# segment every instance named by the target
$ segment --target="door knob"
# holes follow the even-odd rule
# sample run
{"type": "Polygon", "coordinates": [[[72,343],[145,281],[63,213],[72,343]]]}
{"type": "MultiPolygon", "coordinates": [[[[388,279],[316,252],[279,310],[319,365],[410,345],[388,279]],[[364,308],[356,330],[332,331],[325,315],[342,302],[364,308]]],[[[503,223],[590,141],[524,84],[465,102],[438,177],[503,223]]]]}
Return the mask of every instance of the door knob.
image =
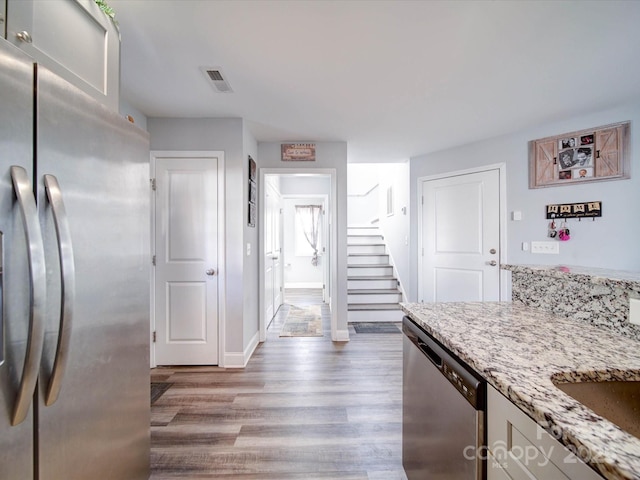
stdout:
{"type": "Polygon", "coordinates": [[[16,35],[17,38],[23,42],[30,44],[32,43],[32,38],[28,31],[21,31],[23,32],[18,32],[16,35]]]}
{"type": "Polygon", "coordinates": [[[498,263],[494,260],[490,260],[492,261],[486,262],[486,264],[492,266],[496,266],[497,264],[498,263]]]}
{"type": "Polygon", "coordinates": [[[209,269],[205,271],[206,275],[210,276],[214,276],[216,273],[215,269],[209,269]]]}

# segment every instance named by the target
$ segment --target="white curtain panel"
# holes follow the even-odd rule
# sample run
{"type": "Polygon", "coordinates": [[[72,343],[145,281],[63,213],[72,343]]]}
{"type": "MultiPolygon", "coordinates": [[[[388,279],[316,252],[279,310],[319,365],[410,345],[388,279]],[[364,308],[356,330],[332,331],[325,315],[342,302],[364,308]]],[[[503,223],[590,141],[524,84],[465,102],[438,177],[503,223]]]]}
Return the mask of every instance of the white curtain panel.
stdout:
{"type": "Polygon", "coordinates": [[[302,227],[305,238],[313,250],[313,254],[311,262],[314,266],[318,266],[318,243],[320,224],[322,209],[321,205],[296,205],[295,208],[296,214],[302,227]]]}

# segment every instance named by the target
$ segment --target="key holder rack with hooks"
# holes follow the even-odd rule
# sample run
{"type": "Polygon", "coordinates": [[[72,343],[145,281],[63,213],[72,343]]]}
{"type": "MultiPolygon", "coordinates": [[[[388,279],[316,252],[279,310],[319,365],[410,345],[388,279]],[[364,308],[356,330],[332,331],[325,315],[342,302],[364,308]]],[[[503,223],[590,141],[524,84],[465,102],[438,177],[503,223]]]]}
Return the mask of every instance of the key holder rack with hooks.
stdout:
{"type": "Polygon", "coordinates": [[[552,204],[546,205],[546,218],[550,220],[557,219],[566,219],[577,218],[579,221],[583,218],[592,218],[595,222],[595,218],[602,217],[602,201],[592,201],[590,202],[585,202],[566,204],[552,204]]]}

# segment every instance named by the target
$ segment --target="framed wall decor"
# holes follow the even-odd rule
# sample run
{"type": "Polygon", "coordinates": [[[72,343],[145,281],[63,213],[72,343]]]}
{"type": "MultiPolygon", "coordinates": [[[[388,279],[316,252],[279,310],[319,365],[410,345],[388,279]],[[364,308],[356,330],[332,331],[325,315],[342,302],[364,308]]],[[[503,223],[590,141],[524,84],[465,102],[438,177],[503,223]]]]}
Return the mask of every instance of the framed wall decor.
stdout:
{"type": "Polygon", "coordinates": [[[281,144],[281,161],[316,161],[316,143],[289,143],[287,144],[281,144]]]}
{"type": "Polygon", "coordinates": [[[251,227],[255,227],[257,215],[257,167],[256,163],[250,155],[248,157],[249,166],[248,171],[248,211],[247,224],[251,227]]]}
{"type": "Polygon", "coordinates": [[[630,178],[630,122],[623,122],[529,141],[529,188],[537,188],[588,182],[630,178]]]}

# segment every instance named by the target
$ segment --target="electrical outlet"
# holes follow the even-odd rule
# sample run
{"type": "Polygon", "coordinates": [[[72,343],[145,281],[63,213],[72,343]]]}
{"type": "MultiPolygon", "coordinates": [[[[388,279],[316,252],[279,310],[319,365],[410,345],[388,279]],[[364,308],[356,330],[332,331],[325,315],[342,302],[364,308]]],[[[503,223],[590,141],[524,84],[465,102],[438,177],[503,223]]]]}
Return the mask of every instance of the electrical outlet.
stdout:
{"type": "Polygon", "coordinates": [[[531,241],[531,253],[536,254],[559,254],[559,243],[556,241],[531,241]]]}
{"type": "Polygon", "coordinates": [[[628,318],[631,323],[636,325],[640,325],[640,299],[634,298],[630,298],[629,301],[630,303],[629,316],[628,318]]]}

